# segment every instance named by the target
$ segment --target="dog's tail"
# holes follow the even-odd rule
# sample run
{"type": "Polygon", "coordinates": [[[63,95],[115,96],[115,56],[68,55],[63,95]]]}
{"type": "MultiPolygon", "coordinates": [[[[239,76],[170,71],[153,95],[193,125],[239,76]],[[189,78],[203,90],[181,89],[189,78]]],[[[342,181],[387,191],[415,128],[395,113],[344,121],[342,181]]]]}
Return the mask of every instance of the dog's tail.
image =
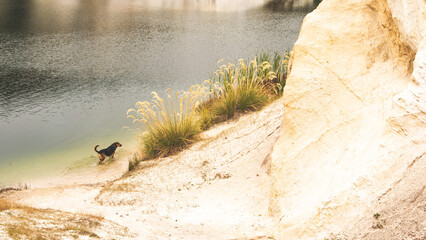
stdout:
{"type": "Polygon", "coordinates": [[[97,151],[97,147],[100,145],[96,145],[94,148],[95,152],[100,153],[97,151]]]}

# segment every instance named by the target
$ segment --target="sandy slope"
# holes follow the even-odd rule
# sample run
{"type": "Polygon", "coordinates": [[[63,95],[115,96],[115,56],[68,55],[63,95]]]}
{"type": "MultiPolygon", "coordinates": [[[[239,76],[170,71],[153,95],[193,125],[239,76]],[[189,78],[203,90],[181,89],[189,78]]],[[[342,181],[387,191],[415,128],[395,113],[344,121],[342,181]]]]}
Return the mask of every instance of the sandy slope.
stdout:
{"type": "Polygon", "coordinates": [[[126,236],[117,238],[156,239],[219,239],[240,239],[270,236],[271,219],[268,215],[268,204],[270,191],[269,166],[268,156],[278,136],[282,117],[282,108],[281,101],[276,101],[261,111],[242,116],[238,120],[222,124],[202,134],[202,140],[179,154],[168,158],[143,162],[137,170],[115,181],[105,183],[34,189],[7,192],[2,196],[23,204],[42,209],[47,208],[74,213],[100,214],[107,221],[111,221],[128,229],[126,236]]]}
{"type": "Polygon", "coordinates": [[[426,154],[424,154],[415,160],[405,171],[402,178],[393,184],[386,192],[370,205],[366,214],[353,226],[347,226],[347,230],[337,235],[342,239],[369,239],[373,240],[390,239],[406,239],[419,240],[426,239],[426,196],[425,185],[426,179],[425,175],[426,171],[426,154]]]}
{"type": "MultiPolygon", "coordinates": [[[[66,224],[67,219],[79,223],[81,213],[104,217],[101,223],[90,225],[94,217],[84,218],[91,233],[117,239],[266,239],[272,236],[278,239],[426,239],[425,165],[426,161],[426,92],[424,43],[420,46],[416,56],[413,48],[402,41],[398,23],[386,0],[330,0],[322,2],[319,8],[305,18],[299,38],[294,49],[291,74],[287,82],[283,109],[279,100],[259,112],[243,116],[237,121],[222,124],[203,134],[204,139],[176,156],[143,163],[137,170],[115,181],[59,187],[42,188],[4,193],[0,196],[34,207],[55,209],[47,211],[48,219],[44,219],[40,210],[29,210],[39,229],[58,217],[58,224],[66,224]]],[[[7,237],[10,226],[20,220],[30,222],[20,209],[0,211],[0,239],[7,237]]],[[[68,239],[77,232],[73,229],[65,231],[57,228],[59,234],[64,234],[64,239],[68,239]]],[[[426,15],[422,11],[420,24],[426,15]]],[[[411,13],[402,16],[413,18],[411,13]]]]}

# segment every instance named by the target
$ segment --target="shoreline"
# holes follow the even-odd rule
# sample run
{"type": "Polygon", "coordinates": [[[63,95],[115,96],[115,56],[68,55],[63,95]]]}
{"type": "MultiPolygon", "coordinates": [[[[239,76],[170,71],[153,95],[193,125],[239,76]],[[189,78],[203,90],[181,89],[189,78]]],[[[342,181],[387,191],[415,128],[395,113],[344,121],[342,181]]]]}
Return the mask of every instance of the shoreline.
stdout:
{"type": "MultiPolygon", "coordinates": [[[[118,152],[117,156],[114,160],[108,159],[101,164],[99,164],[96,157],[96,162],[87,167],[72,170],[69,174],[51,176],[43,178],[36,178],[29,181],[19,182],[15,184],[5,184],[4,186],[0,186],[0,194],[9,191],[17,191],[30,189],[51,188],[72,186],[79,185],[93,185],[106,183],[116,181],[130,173],[128,166],[133,156],[139,152],[138,147],[137,132],[135,132],[136,136],[128,137],[127,141],[131,141],[126,148],[118,152]],[[92,170],[96,170],[96,172],[89,172],[92,170]],[[85,179],[79,179],[83,177],[85,179]],[[119,153],[124,151],[124,153],[119,153]]],[[[236,123],[242,117],[260,112],[283,99],[280,97],[273,100],[261,109],[257,111],[250,111],[245,113],[241,113],[226,121],[215,124],[208,129],[203,131],[199,134],[200,139],[194,142],[189,148],[193,145],[205,141],[210,141],[210,138],[214,137],[217,131],[223,131],[226,126],[236,123]]],[[[152,161],[157,161],[178,155],[182,152],[188,150],[188,147],[179,152],[170,156],[145,160],[141,160],[139,164],[147,163],[150,165],[152,161]]],[[[67,167],[62,170],[65,171],[67,167]]]]}
{"type": "MultiPolygon", "coordinates": [[[[0,193],[11,190],[18,190],[33,189],[55,187],[63,186],[80,185],[84,184],[87,185],[100,184],[98,183],[113,181],[123,176],[128,170],[128,162],[137,151],[137,146],[138,144],[137,139],[133,139],[131,143],[127,143],[127,147],[123,150],[119,149],[115,158],[116,159],[108,159],[100,165],[97,160],[89,165],[73,169],[71,167],[63,168],[61,174],[45,177],[40,177],[27,181],[20,182],[13,184],[6,184],[0,187],[0,193]]],[[[73,162],[68,165],[72,166],[73,162]]]]}
{"type": "MultiPolygon", "coordinates": [[[[46,211],[46,209],[77,214],[102,215],[101,224],[112,223],[129,230],[124,239],[149,239],[158,237],[155,233],[165,234],[165,238],[175,237],[181,239],[199,239],[200,235],[208,239],[216,239],[218,235],[231,239],[246,237],[271,236],[272,220],[268,213],[268,206],[270,186],[269,165],[269,155],[280,132],[283,110],[281,97],[259,111],[247,113],[237,118],[214,126],[201,134],[201,140],[193,144],[187,149],[168,157],[144,161],[133,171],[118,176],[115,180],[99,182],[91,185],[77,184],[3,192],[0,197],[16,203],[46,211]],[[143,221],[145,228],[139,228],[143,221]]],[[[105,230],[95,233],[100,236],[105,230]]]]}

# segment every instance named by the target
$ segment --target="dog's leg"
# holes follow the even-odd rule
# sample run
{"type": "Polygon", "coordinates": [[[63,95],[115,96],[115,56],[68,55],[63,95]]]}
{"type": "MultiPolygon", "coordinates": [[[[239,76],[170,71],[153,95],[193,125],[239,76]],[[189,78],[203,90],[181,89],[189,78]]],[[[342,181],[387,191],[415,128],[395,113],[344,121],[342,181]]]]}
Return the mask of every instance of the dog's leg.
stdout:
{"type": "Polygon", "coordinates": [[[111,158],[114,158],[115,151],[113,154],[112,152],[111,158]]]}
{"type": "Polygon", "coordinates": [[[99,163],[103,162],[105,158],[106,157],[102,154],[98,154],[99,160],[100,160],[99,163]]]}

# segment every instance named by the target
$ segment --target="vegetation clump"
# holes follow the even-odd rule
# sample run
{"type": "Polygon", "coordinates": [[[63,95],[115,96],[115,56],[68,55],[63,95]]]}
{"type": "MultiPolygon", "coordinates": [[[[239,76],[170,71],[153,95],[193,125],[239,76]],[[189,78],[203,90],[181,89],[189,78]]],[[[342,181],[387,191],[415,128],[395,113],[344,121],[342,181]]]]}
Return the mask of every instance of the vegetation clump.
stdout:
{"type": "Polygon", "coordinates": [[[172,154],[192,142],[196,136],[201,130],[199,126],[196,108],[199,99],[203,99],[206,87],[200,85],[196,85],[191,87],[188,91],[177,92],[175,93],[169,89],[169,94],[165,100],[153,91],[154,96],[152,102],[140,102],[136,103],[136,109],[128,109],[128,117],[133,118],[135,122],[140,122],[146,129],[141,137],[144,148],[144,153],[150,158],[172,154]],[[136,116],[129,114],[134,112],[136,116]]]}
{"type": "MultiPolygon", "coordinates": [[[[143,131],[141,138],[144,153],[147,158],[163,157],[177,152],[195,141],[200,132],[209,128],[214,124],[234,117],[236,113],[259,110],[270,102],[283,94],[285,84],[290,53],[281,54],[275,53],[272,57],[267,53],[260,53],[254,60],[247,62],[241,58],[236,65],[231,63],[219,65],[223,60],[218,61],[218,70],[213,73],[211,78],[200,85],[194,85],[187,91],[172,92],[169,88],[167,98],[161,98],[157,93],[153,92],[153,98],[151,102],[138,102],[133,109],[127,110],[128,117],[141,124],[143,131]]],[[[131,169],[135,167],[133,162],[131,169]]]]}
{"type": "Polygon", "coordinates": [[[142,160],[142,159],[136,152],[133,156],[133,157],[130,161],[129,159],[128,171],[133,171],[137,166],[138,168],[138,166],[142,160]]]}
{"type": "Polygon", "coordinates": [[[99,239],[100,237],[96,234],[102,226],[104,219],[103,217],[89,214],[74,214],[47,209],[39,209],[23,205],[4,199],[0,199],[0,231],[12,239],[32,239],[36,240],[51,239],[66,239],[79,238],[83,235],[85,239],[99,239]]]}

